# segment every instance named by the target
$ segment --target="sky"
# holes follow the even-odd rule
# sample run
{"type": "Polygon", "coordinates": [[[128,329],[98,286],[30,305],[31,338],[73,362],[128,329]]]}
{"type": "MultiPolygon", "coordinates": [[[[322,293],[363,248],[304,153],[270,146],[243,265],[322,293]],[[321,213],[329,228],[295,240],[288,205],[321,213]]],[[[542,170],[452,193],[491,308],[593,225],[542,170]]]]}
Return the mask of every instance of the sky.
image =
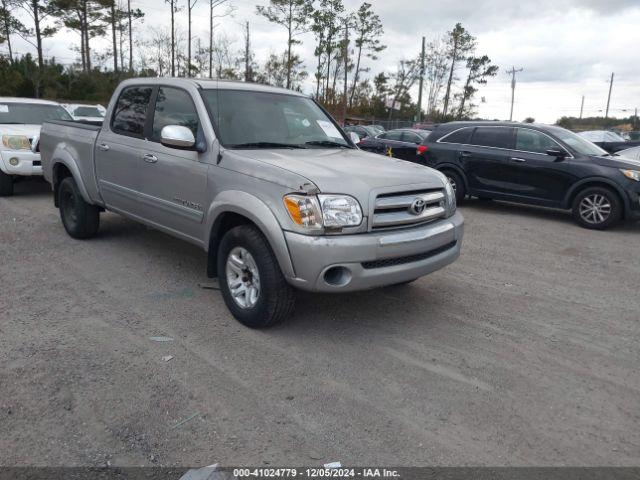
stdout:
{"type": "MultiPolygon", "coordinates": [[[[636,107],[640,107],[640,65],[638,51],[640,44],[640,0],[481,0],[477,1],[407,0],[368,0],[382,19],[385,31],[382,41],[387,47],[376,61],[366,62],[373,72],[393,72],[399,60],[418,56],[422,35],[430,40],[442,35],[459,21],[478,40],[477,54],[487,54],[501,70],[477,95],[478,115],[485,118],[508,119],[511,100],[511,77],[507,72],[512,66],[523,69],[517,76],[514,111],[514,121],[532,117],[540,122],[552,123],[562,116],[578,116],[584,94],[584,116],[604,116],[611,74],[615,73],[609,116],[622,117],[631,115],[636,107]]],[[[241,32],[245,21],[250,21],[253,48],[257,61],[263,62],[269,54],[284,51],[286,36],[284,28],[269,23],[255,12],[257,4],[267,5],[268,0],[228,0],[236,8],[233,16],[217,20],[218,28],[237,41],[237,49],[241,48],[243,40],[241,32]]],[[[132,0],[132,5],[146,12],[145,22],[138,28],[140,37],[150,26],[169,25],[169,8],[163,0],[132,0]]],[[[45,40],[45,55],[55,56],[65,63],[71,63],[77,56],[69,47],[79,42],[79,37],[73,33],[61,30],[55,37],[45,40]]],[[[198,0],[194,13],[193,33],[206,39],[208,34],[208,0],[198,0]]],[[[313,36],[309,34],[300,37],[303,43],[295,48],[311,73],[314,69],[313,36]]],[[[26,43],[16,38],[16,50],[21,53],[34,50],[26,43]]],[[[363,1],[344,0],[348,10],[356,10],[363,1]]],[[[95,41],[93,48],[106,50],[109,45],[95,41]]],[[[180,27],[186,31],[186,14],[181,14],[180,27]]],[[[308,93],[312,93],[312,84],[304,87],[308,93]]],[[[417,87],[412,93],[417,97],[417,87]]]]}

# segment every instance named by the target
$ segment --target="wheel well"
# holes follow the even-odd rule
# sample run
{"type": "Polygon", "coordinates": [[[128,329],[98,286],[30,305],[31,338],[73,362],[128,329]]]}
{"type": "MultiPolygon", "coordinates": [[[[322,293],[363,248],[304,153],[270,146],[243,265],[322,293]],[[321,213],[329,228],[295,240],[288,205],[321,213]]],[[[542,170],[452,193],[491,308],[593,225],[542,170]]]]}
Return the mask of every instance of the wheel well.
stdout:
{"type": "Polygon", "coordinates": [[[212,228],[209,243],[207,269],[207,274],[209,278],[213,278],[217,276],[217,255],[220,242],[223,236],[230,230],[238,226],[245,225],[252,225],[259,229],[255,223],[243,215],[232,212],[224,212],[216,220],[212,228]]]}
{"type": "Polygon", "coordinates": [[[452,166],[446,165],[437,169],[442,173],[446,173],[444,172],[450,171],[460,176],[464,184],[465,191],[468,191],[467,179],[465,173],[460,170],[459,169],[452,166]]]}
{"type": "Polygon", "coordinates": [[[64,178],[68,177],[72,177],[72,173],[67,166],[61,163],[57,163],[53,169],[53,177],[54,199],[54,203],[55,207],[58,207],[58,189],[60,184],[64,178]]]}
{"type": "Polygon", "coordinates": [[[585,183],[576,188],[571,193],[566,203],[568,208],[570,209],[573,207],[573,203],[576,197],[583,191],[589,188],[597,187],[606,189],[610,191],[615,195],[616,195],[621,204],[623,208],[623,217],[626,210],[626,206],[623,198],[620,193],[616,188],[609,184],[605,182],[599,181],[592,181],[585,183]]]}

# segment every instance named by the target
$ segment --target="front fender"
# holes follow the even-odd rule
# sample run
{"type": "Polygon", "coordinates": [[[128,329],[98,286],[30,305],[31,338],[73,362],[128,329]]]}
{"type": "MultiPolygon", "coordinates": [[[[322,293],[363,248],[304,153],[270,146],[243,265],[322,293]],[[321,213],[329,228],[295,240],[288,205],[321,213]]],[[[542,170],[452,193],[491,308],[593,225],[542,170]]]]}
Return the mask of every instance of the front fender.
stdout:
{"type": "Polygon", "coordinates": [[[269,206],[257,197],[242,191],[226,191],[219,194],[213,201],[208,210],[206,220],[206,231],[205,245],[208,251],[218,238],[212,238],[216,233],[216,221],[225,213],[235,213],[248,219],[256,225],[267,239],[275,255],[284,276],[288,278],[295,278],[295,273],[286,242],[283,229],[269,206]]]}

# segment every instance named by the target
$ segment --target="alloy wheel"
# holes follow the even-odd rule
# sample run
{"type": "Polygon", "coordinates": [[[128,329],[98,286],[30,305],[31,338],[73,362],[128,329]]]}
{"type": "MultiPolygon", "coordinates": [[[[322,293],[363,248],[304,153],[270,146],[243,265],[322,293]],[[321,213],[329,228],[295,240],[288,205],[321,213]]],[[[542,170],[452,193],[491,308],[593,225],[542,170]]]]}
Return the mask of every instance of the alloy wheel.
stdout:
{"type": "Polygon", "coordinates": [[[261,292],[259,271],[255,260],[249,251],[242,247],[236,247],[232,249],[227,258],[225,271],[228,286],[234,301],[238,306],[244,309],[254,308],[257,303],[261,292]]]}
{"type": "Polygon", "coordinates": [[[583,198],[579,206],[579,214],[584,221],[592,225],[596,225],[604,222],[611,216],[612,206],[610,200],[602,194],[594,193],[583,198]]]}

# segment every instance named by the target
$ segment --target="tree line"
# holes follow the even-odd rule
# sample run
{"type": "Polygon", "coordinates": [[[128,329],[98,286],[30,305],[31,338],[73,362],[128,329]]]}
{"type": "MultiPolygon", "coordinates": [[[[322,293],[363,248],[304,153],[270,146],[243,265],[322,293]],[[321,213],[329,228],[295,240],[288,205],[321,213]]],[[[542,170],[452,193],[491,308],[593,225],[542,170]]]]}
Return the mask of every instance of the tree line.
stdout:
{"type": "Polygon", "coordinates": [[[488,56],[477,53],[477,39],[459,23],[449,31],[427,43],[424,53],[416,46],[414,55],[400,59],[394,71],[375,71],[376,60],[387,47],[383,42],[384,22],[367,1],[351,12],[341,0],[266,0],[255,7],[255,13],[286,33],[284,44],[261,63],[257,62],[252,47],[250,22],[242,23],[242,44],[238,45],[221,26],[230,23],[235,10],[231,0],[164,0],[167,17],[166,26],[154,25],[141,29],[145,16],[134,0],[0,0],[0,42],[8,52],[0,60],[0,95],[44,96],[55,99],[106,101],[117,82],[129,76],[159,76],[212,77],[250,81],[299,90],[305,89],[338,118],[345,114],[353,117],[408,120],[424,117],[436,121],[474,117],[477,107],[475,96],[479,87],[498,73],[488,56]],[[78,59],[71,65],[63,66],[53,58],[44,58],[44,46],[61,28],[76,33],[78,41],[69,47],[78,59]],[[205,38],[193,33],[193,17],[196,6],[207,6],[208,31],[205,38]],[[313,42],[314,63],[307,66],[296,50],[304,40],[313,42]],[[17,36],[32,45],[35,54],[17,54],[13,46],[17,36]],[[424,81],[424,100],[420,114],[414,95],[422,77],[424,81]],[[110,47],[105,51],[95,51],[95,39],[108,39],[110,47]]]}

